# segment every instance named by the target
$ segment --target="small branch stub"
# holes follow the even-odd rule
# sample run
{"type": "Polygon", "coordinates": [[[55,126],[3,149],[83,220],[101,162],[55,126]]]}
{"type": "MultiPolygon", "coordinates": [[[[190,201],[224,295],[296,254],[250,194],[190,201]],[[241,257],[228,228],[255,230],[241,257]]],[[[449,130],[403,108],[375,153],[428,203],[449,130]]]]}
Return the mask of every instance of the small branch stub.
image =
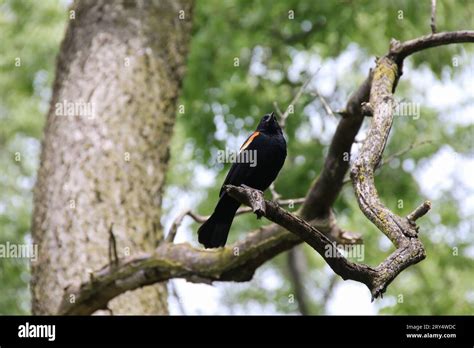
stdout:
{"type": "Polygon", "coordinates": [[[259,219],[266,214],[266,207],[265,202],[262,191],[257,190],[245,185],[241,185],[242,191],[236,191],[235,186],[227,185],[225,187],[226,192],[233,196],[244,196],[244,200],[246,204],[250,206],[257,217],[259,219]]]}
{"type": "Polygon", "coordinates": [[[414,224],[416,221],[418,219],[422,217],[426,214],[428,213],[432,206],[432,203],[429,201],[425,201],[411,213],[407,216],[407,218],[409,221],[409,222],[414,224]]]}

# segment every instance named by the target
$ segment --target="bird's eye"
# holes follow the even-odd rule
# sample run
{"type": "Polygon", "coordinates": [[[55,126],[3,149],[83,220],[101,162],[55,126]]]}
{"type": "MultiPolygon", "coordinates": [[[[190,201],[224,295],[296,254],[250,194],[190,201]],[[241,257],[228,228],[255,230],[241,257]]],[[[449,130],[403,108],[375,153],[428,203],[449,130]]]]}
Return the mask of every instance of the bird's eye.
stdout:
{"type": "Polygon", "coordinates": [[[264,116],[263,121],[265,121],[265,122],[269,120],[270,116],[269,115],[265,115],[267,116],[264,116]]]}

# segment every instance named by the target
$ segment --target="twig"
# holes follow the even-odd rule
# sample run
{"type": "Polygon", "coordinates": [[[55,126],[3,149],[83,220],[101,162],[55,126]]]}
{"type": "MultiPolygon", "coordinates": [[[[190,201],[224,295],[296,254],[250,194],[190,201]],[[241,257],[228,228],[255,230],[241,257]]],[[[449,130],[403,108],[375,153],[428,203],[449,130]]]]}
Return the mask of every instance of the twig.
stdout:
{"type": "Polygon", "coordinates": [[[431,0],[431,20],[430,25],[432,34],[435,34],[437,30],[436,25],[436,0],[431,0]]]}
{"type": "Polygon", "coordinates": [[[329,283],[325,290],[324,291],[321,302],[321,303],[325,309],[326,307],[328,302],[332,295],[332,293],[339,279],[336,274],[331,274],[330,277],[329,283]]]}
{"type": "Polygon", "coordinates": [[[113,223],[111,223],[109,230],[109,249],[108,247],[109,254],[108,252],[109,260],[110,264],[116,267],[118,264],[119,260],[117,252],[116,241],[116,239],[113,232],[113,223]]]}
{"type": "Polygon", "coordinates": [[[178,293],[175,282],[174,281],[170,281],[169,284],[170,284],[171,292],[173,296],[178,304],[179,312],[180,310],[181,315],[186,315],[186,312],[181,300],[181,299],[178,293]]]}
{"type": "MultiPolygon", "coordinates": [[[[432,143],[432,141],[430,140],[423,140],[425,141],[415,142],[411,143],[409,146],[401,150],[390,155],[385,158],[378,164],[376,168],[378,169],[385,165],[389,163],[394,159],[402,157],[404,155],[413,149],[419,147],[423,145],[432,143]]],[[[347,184],[351,182],[351,178],[346,178],[343,183],[347,184]]],[[[363,141],[358,141],[361,142],[365,142],[365,138],[363,141]]]]}
{"type": "Polygon", "coordinates": [[[195,221],[199,223],[204,223],[207,219],[209,217],[205,217],[194,213],[189,209],[187,209],[183,211],[183,212],[179,214],[172,224],[165,240],[165,242],[169,243],[173,242],[176,236],[178,227],[180,226],[185,216],[190,216],[195,221]]]}
{"type": "Polygon", "coordinates": [[[271,193],[272,197],[272,198],[274,201],[278,201],[281,197],[281,196],[275,189],[275,187],[274,182],[270,185],[269,189],[271,193]]]}
{"type": "Polygon", "coordinates": [[[417,221],[416,220],[422,217],[427,214],[430,209],[431,209],[432,205],[430,201],[425,201],[412,212],[407,217],[408,220],[413,223],[417,221]]]}
{"type": "Polygon", "coordinates": [[[273,101],[273,105],[277,114],[279,117],[280,120],[283,116],[283,113],[279,107],[276,101],[273,101]]]}
{"type": "Polygon", "coordinates": [[[319,69],[314,73],[305,81],[296,94],[282,115],[281,111],[275,101],[274,105],[278,115],[280,116],[280,120],[279,124],[283,130],[286,126],[286,121],[289,116],[290,111],[291,107],[292,107],[294,111],[294,106],[300,98],[302,96],[303,92],[308,85],[317,74],[321,68],[317,68],[319,69]]]}
{"type": "Polygon", "coordinates": [[[330,106],[323,96],[321,95],[317,89],[316,89],[310,94],[313,95],[315,97],[317,97],[320,101],[326,113],[331,116],[335,117],[335,113],[330,106]]]}
{"type": "Polygon", "coordinates": [[[390,163],[393,159],[401,157],[415,148],[417,148],[423,145],[429,144],[433,142],[430,140],[423,140],[425,141],[415,142],[411,143],[409,146],[403,149],[388,156],[380,162],[377,168],[379,168],[384,165],[390,163]]]}

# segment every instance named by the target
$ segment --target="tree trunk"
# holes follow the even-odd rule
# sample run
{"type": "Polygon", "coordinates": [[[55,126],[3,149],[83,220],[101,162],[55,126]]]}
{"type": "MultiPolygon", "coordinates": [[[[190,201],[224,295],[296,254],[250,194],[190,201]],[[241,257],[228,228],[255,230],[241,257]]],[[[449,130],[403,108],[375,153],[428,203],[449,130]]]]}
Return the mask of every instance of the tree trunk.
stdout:
{"type": "MultiPolygon", "coordinates": [[[[71,284],[88,279],[90,271],[98,269],[110,261],[111,230],[115,238],[118,258],[153,250],[164,235],[160,224],[162,193],[169,155],[169,143],[175,120],[176,102],[184,72],[186,53],[191,30],[192,1],[186,0],[170,0],[134,2],[125,1],[79,1],[69,13],[70,21],[59,55],[51,105],[47,120],[35,193],[32,231],[34,242],[39,245],[38,261],[32,263],[32,309],[34,314],[56,314],[65,289],[71,284]]],[[[167,314],[167,295],[166,284],[162,283],[123,294],[109,303],[108,308],[113,314],[167,314]]]]}

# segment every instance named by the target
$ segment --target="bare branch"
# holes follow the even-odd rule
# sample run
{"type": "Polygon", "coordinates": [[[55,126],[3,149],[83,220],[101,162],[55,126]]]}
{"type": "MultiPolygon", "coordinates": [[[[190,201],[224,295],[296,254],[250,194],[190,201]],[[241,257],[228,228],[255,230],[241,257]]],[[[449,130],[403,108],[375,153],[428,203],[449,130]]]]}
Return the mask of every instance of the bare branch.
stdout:
{"type": "MultiPolygon", "coordinates": [[[[334,272],[340,276],[345,280],[350,279],[363,283],[368,287],[372,294],[372,299],[379,297],[390,283],[402,270],[410,265],[419,261],[425,257],[423,246],[420,241],[416,238],[409,239],[376,268],[371,267],[363,264],[357,264],[347,260],[339,251],[336,245],[323,233],[300,218],[280,208],[276,203],[269,201],[265,201],[266,209],[266,218],[282,226],[302,239],[321,255],[334,272]]],[[[235,199],[243,204],[254,205],[256,201],[253,197],[257,192],[250,188],[231,186],[227,186],[226,191],[235,199]]]]}
{"type": "MultiPolygon", "coordinates": [[[[201,224],[205,222],[210,216],[204,216],[194,213],[191,209],[186,209],[178,215],[173,222],[167,234],[165,241],[169,243],[173,242],[176,236],[177,231],[186,216],[190,217],[196,222],[201,224]]],[[[278,204],[283,206],[292,205],[298,205],[304,203],[305,199],[306,198],[282,199],[277,198],[276,200],[278,204]]],[[[235,215],[237,216],[252,212],[253,212],[251,208],[246,206],[238,209],[235,215]]],[[[277,192],[276,195],[280,196],[277,192]]]]}
{"type": "Polygon", "coordinates": [[[319,69],[314,73],[305,81],[296,94],[282,115],[281,111],[278,107],[277,103],[275,101],[274,103],[277,113],[280,117],[279,123],[282,129],[286,128],[286,123],[287,119],[289,116],[291,108],[293,108],[293,111],[295,105],[301,97],[305,89],[312,80],[317,74],[321,68],[317,68],[319,69]]]}
{"type": "Polygon", "coordinates": [[[425,201],[411,213],[407,216],[407,219],[411,222],[413,223],[418,219],[422,217],[427,214],[429,210],[430,210],[432,205],[430,201],[425,201]]]}
{"type": "Polygon", "coordinates": [[[182,278],[191,282],[210,283],[214,281],[236,281],[241,282],[250,280],[258,267],[270,259],[282,252],[290,249],[301,242],[299,238],[272,224],[247,235],[245,239],[220,249],[202,249],[193,247],[187,243],[178,244],[168,243],[163,243],[152,253],[144,253],[121,259],[116,267],[108,265],[96,272],[92,273],[89,281],[72,284],[65,290],[61,306],[58,310],[58,314],[67,315],[89,315],[100,309],[106,308],[108,301],[127,291],[174,278],[182,278]]]}
{"type": "Polygon", "coordinates": [[[169,284],[171,291],[171,292],[173,296],[177,302],[179,310],[181,314],[182,315],[186,315],[186,312],[184,307],[180,296],[179,295],[175,284],[174,281],[170,281],[169,284]]]}
{"type": "Polygon", "coordinates": [[[406,41],[402,43],[396,40],[392,39],[389,52],[388,57],[398,64],[402,62],[404,58],[419,51],[439,46],[458,43],[463,43],[474,42],[474,31],[464,30],[465,31],[443,32],[424,36],[412,40],[406,41]]]}
{"type": "Polygon", "coordinates": [[[272,197],[272,198],[274,201],[278,201],[281,197],[281,194],[278,193],[275,188],[274,182],[270,185],[269,189],[271,193],[272,197]]]}
{"type": "MultiPolygon", "coordinates": [[[[296,198],[292,199],[279,199],[275,201],[281,206],[291,206],[298,205],[304,203],[305,199],[306,198],[296,198]]],[[[252,212],[252,208],[246,206],[238,209],[236,213],[236,216],[252,212]]]]}
{"type": "Polygon", "coordinates": [[[374,172],[381,160],[393,122],[393,92],[401,75],[401,66],[405,57],[418,51],[432,47],[459,42],[474,42],[474,31],[460,31],[456,32],[434,34],[402,43],[392,39],[389,54],[377,60],[377,62],[371,89],[369,102],[373,113],[373,120],[366,139],[364,142],[358,158],[353,164],[351,170],[351,177],[358,202],[363,213],[373,223],[390,239],[397,249],[380,265],[376,268],[376,272],[386,269],[375,278],[371,290],[373,299],[381,296],[390,282],[402,271],[409,266],[417,263],[425,258],[425,250],[417,235],[418,229],[414,221],[427,213],[431,206],[429,202],[424,203],[405,219],[393,213],[380,201],[374,181],[374,172]]]}
{"type": "MultiPolygon", "coordinates": [[[[403,157],[404,155],[412,150],[421,146],[424,145],[432,143],[432,141],[430,140],[423,140],[425,141],[415,142],[411,143],[410,145],[403,149],[392,154],[391,154],[382,160],[377,167],[377,169],[380,168],[389,163],[394,159],[403,157]]],[[[350,183],[352,179],[348,178],[347,177],[344,181],[344,184],[350,183]]]]}
{"type": "Polygon", "coordinates": [[[190,216],[194,220],[199,223],[204,223],[207,219],[209,217],[205,217],[194,213],[189,209],[185,209],[182,213],[179,214],[172,224],[165,240],[167,242],[173,242],[175,238],[177,231],[177,230],[181,224],[185,216],[190,216]]]}
{"type": "Polygon", "coordinates": [[[317,89],[315,89],[311,94],[319,99],[326,113],[331,116],[335,117],[335,113],[330,106],[323,96],[321,95],[317,89]]]}
{"type": "Polygon", "coordinates": [[[383,205],[378,196],[374,181],[374,172],[380,162],[393,121],[393,100],[392,91],[398,75],[398,65],[388,57],[383,57],[378,60],[371,89],[370,102],[373,107],[374,113],[373,121],[361,150],[359,156],[352,166],[351,171],[351,177],[358,202],[361,209],[368,219],[393,242],[397,249],[383,264],[378,267],[377,271],[387,266],[388,262],[392,264],[390,270],[381,278],[377,281],[374,289],[371,289],[374,299],[383,293],[388,285],[403,269],[424,259],[425,253],[423,246],[417,237],[417,227],[396,215],[383,205]]]}
{"type": "Polygon", "coordinates": [[[273,101],[273,105],[277,114],[279,117],[279,119],[282,119],[283,117],[283,113],[279,107],[276,101],[273,101]]]}
{"type": "Polygon", "coordinates": [[[329,283],[324,292],[321,302],[321,303],[326,309],[327,304],[333,293],[333,291],[339,279],[335,274],[331,274],[330,277],[329,283]]]}
{"type": "MultiPolygon", "coordinates": [[[[247,281],[251,279],[255,271],[260,265],[282,252],[290,249],[303,241],[293,234],[285,231],[278,225],[272,224],[248,234],[246,238],[226,247],[217,249],[203,249],[195,248],[186,243],[179,244],[163,243],[152,253],[145,253],[126,258],[120,259],[117,268],[109,265],[98,271],[91,273],[90,280],[80,284],[71,284],[65,291],[61,306],[57,313],[64,315],[89,315],[100,309],[104,309],[109,301],[120,294],[140,287],[175,278],[183,278],[191,282],[205,283],[209,284],[215,281],[247,281]]],[[[264,201],[266,216],[272,221],[280,223],[281,218],[290,226],[306,229],[311,228],[318,234],[317,243],[322,247],[324,242],[333,243],[328,238],[300,218],[293,215],[280,208],[276,202],[264,201]],[[319,235],[325,236],[320,241],[319,235]]],[[[232,196],[238,195],[242,204],[253,205],[253,210],[260,206],[260,200],[256,198],[260,192],[247,187],[226,186],[232,196]]],[[[321,229],[328,230],[327,221],[313,221],[313,224],[318,224],[321,229]]]]}
{"type": "Polygon", "coordinates": [[[407,153],[414,149],[424,145],[432,143],[432,141],[430,140],[423,140],[425,141],[415,142],[411,143],[409,146],[386,157],[386,158],[381,161],[377,168],[389,163],[393,160],[397,158],[399,158],[403,156],[407,153]]]}

